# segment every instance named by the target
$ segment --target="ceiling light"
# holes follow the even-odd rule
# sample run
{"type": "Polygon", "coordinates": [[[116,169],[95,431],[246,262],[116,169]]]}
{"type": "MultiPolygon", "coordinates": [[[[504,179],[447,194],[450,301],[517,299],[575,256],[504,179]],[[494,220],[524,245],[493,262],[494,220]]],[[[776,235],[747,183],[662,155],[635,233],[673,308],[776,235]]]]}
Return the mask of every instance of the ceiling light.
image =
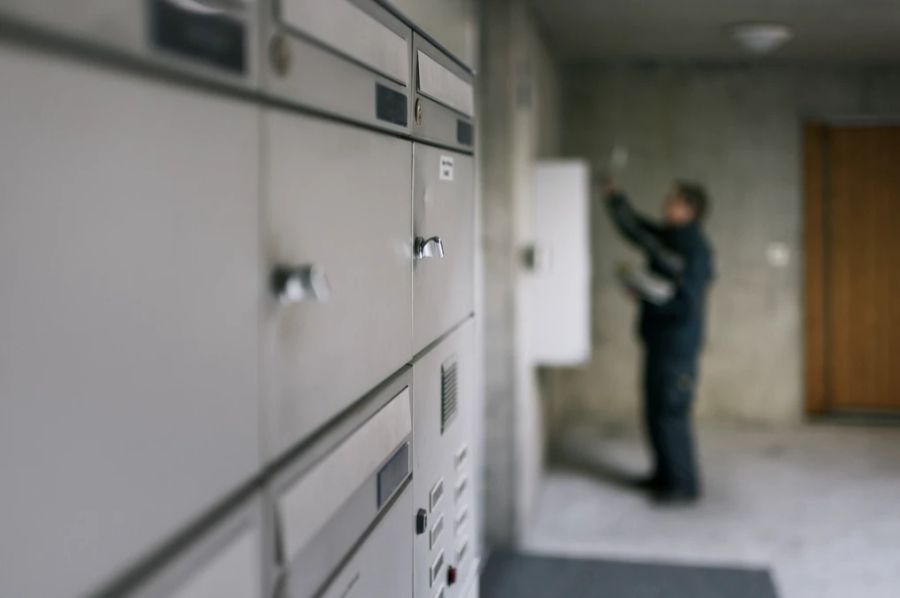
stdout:
{"type": "Polygon", "coordinates": [[[732,37],[743,49],[752,54],[759,55],[769,54],[784,45],[793,38],[793,31],[787,25],[778,23],[744,23],[733,26],[731,33],[732,37]]]}

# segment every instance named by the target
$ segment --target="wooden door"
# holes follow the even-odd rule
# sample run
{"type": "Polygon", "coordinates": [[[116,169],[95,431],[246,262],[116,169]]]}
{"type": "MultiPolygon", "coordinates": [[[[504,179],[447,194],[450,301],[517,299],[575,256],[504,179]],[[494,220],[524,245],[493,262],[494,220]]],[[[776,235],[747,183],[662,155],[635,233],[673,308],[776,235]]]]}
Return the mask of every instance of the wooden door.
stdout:
{"type": "Polygon", "coordinates": [[[900,412],[900,126],[838,126],[810,125],[806,131],[807,256],[807,406],[814,413],[857,411],[872,412],[900,412]]]}

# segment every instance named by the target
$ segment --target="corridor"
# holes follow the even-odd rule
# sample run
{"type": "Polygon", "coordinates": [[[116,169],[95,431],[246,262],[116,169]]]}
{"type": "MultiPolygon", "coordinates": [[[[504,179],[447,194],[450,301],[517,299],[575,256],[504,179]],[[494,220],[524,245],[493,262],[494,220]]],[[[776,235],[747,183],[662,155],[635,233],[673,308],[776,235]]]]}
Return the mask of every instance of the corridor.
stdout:
{"type": "Polygon", "coordinates": [[[0,0],[0,598],[898,598],[900,590],[900,367],[900,0],[0,0]]]}

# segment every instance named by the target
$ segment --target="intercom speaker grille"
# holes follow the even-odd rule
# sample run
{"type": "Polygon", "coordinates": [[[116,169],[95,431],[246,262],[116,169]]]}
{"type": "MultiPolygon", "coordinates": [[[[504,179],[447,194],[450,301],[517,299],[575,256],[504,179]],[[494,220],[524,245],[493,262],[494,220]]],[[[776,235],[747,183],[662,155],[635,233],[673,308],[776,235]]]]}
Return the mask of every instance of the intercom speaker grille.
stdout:
{"type": "Polygon", "coordinates": [[[456,415],[458,407],[458,388],[457,377],[458,369],[456,360],[455,359],[442,365],[441,374],[441,434],[447,429],[456,415]]]}

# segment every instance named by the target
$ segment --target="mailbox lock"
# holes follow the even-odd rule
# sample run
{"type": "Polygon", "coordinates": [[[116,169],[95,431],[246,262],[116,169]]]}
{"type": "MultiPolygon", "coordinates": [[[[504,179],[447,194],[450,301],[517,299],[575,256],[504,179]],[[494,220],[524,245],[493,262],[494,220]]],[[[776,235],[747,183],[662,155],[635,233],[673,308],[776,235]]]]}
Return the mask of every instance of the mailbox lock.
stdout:
{"type": "Polygon", "coordinates": [[[427,511],[424,509],[420,509],[417,511],[415,525],[416,531],[416,535],[420,535],[424,534],[427,528],[427,520],[428,522],[427,511]]]}
{"type": "Polygon", "coordinates": [[[281,35],[276,35],[271,41],[269,51],[271,64],[274,71],[281,76],[285,76],[290,70],[292,59],[290,47],[286,38],[281,35]]]}
{"type": "Polygon", "coordinates": [[[417,98],[415,102],[414,113],[415,122],[417,125],[421,125],[423,121],[423,105],[421,99],[417,98]]]}

